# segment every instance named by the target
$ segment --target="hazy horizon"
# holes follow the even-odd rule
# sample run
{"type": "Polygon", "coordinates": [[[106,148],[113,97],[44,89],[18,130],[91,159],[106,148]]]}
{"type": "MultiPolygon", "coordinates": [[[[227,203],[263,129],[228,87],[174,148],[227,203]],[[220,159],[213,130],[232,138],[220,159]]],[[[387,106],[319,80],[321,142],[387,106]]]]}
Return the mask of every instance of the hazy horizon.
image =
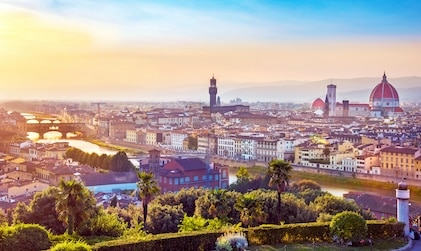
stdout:
{"type": "Polygon", "coordinates": [[[326,0],[304,1],[143,1],[127,0],[123,1],[27,0],[0,0],[0,99],[89,100],[160,100],[164,92],[177,94],[177,88],[183,87],[192,101],[208,101],[207,87],[213,74],[218,81],[219,95],[249,83],[265,83],[290,80],[307,82],[329,79],[348,79],[364,77],[380,78],[385,70],[389,79],[410,76],[421,76],[421,59],[417,53],[421,50],[421,15],[421,1],[332,1],[326,0]]]}

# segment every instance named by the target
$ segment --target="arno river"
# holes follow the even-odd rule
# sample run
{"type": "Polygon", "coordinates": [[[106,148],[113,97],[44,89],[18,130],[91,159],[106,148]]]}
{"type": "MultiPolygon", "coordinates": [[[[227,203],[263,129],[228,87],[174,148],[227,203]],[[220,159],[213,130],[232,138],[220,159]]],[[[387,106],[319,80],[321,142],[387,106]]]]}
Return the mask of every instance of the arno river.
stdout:
{"type": "MultiPolygon", "coordinates": [[[[50,134],[52,135],[46,135],[44,136],[46,139],[37,140],[37,142],[42,143],[49,143],[61,141],[68,141],[70,146],[75,147],[84,151],[90,153],[94,152],[100,155],[105,153],[106,154],[113,154],[117,151],[102,147],[94,144],[83,140],[71,139],[58,139],[58,135],[50,134]]],[[[322,189],[331,193],[337,196],[341,196],[349,191],[346,189],[330,187],[322,187],[322,189]]],[[[235,173],[231,173],[229,178],[231,183],[235,182],[236,178],[235,173]]],[[[133,159],[131,160],[135,167],[139,165],[138,159],[133,159]]],[[[33,135],[32,139],[34,139],[33,135]]],[[[31,134],[30,137],[31,138],[31,134]]]]}

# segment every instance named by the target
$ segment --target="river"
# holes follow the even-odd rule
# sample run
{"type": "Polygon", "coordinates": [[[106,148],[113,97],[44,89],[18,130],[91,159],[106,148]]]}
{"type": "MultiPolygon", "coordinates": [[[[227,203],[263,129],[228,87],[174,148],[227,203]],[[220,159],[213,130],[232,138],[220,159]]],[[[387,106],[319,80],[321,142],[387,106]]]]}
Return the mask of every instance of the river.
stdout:
{"type": "MultiPolygon", "coordinates": [[[[93,153],[94,152],[100,155],[103,154],[115,154],[117,151],[109,149],[105,147],[102,147],[92,143],[83,140],[73,139],[66,139],[51,138],[47,139],[39,139],[34,141],[41,143],[65,142],[69,142],[70,146],[77,148],[89,153],[93,153]]],[[[328,187],[322,187],[322,191],[327,191],[336,196],[341,196],[345,193],[349,192],[349,190],[340,188],[328,187]]],[[[229,183],[231,184],[237,180],[235,173],[230,173],[229,178],[229,183]]],[[[131,161],[137,168],[139,165],[138,159],[131,159],[131,161]]]]}

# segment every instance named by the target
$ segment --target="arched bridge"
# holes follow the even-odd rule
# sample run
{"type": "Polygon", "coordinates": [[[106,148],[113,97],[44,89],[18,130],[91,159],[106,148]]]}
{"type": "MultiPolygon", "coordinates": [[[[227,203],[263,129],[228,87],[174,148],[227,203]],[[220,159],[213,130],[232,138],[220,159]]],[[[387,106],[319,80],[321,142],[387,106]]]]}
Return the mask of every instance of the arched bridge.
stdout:
{"type": "Polygon", "coordinates": [[[26,126],[26,131],[29,132],[34,132],[39,133],[39,138],[41,139],[45,133],[52,131],[56,131],[61,133],[65,137],[67,133],[78,132],[86,133],[86,127],[85,123],[27,123],[26,126]]]}

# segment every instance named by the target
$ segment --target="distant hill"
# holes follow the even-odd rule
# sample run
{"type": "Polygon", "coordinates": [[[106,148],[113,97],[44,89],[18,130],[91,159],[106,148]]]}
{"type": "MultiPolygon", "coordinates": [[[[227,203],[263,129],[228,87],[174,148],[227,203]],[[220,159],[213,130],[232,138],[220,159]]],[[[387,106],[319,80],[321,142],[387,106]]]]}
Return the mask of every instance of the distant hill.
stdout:
{"type": "MultiPolygon", "coordinates": [[[[257,83],[253,86],[247,85],[248,87],[233,89],[220,95],[223,102],[227,102],[237,97],[247,102],[262,101],[287,102],[311,102],[318,98],[325,98],[327,86],[331,83],[337,85],[337,100],[340,101],[347,99],[352,103],[368,103],[369,97],[372,90],[377,84],[381,82],[381,78],[357,78],[353,79],[329,79],[311,82],[291,81],[283,81],[267,83],[257,83]]],[[[421,77],[403,77],[399,78],[388,78],[388,82],[392,84],[397,90],[399,94],[400,101],[404,102],[421,100],[421,77]]]]}

